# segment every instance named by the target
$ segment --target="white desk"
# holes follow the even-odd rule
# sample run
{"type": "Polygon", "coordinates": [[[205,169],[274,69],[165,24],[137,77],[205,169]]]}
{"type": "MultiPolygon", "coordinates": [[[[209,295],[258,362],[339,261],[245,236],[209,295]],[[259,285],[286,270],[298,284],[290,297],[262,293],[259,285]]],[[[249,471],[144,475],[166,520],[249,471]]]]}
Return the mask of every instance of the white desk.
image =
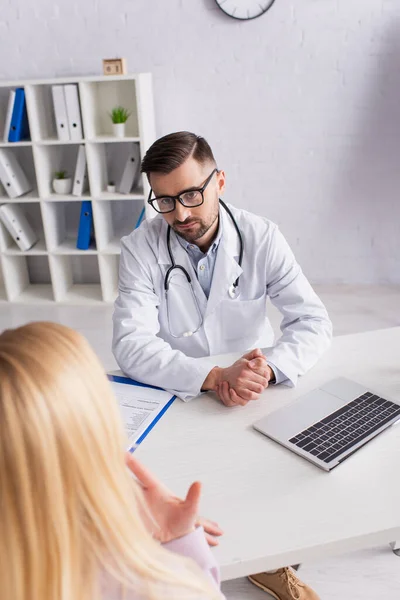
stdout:
{"type": "MultiPolygon", "coordinates": [[[[326,473],[252,429],[251,424],[264,415],[328,380],[338,376],[346,376],[400,401],[400,327],[335,338],[331,349],[311,372],[301,379],[297,387],[293,389],[282,386],[267,389],[260,400],[239,408],[226,408],[219,403],[213,394],[206,394],[187,404],[177,400],[136,452],[137,456],[178,494],[183,494],[193,480],[203,481],[202,514],[217,521],[225,531],[219,547],[215,550],[224,581],[248,574],[380,544],[400,539],[400,426],[392,427],[331,472],[326,473]]],[[[232,362],[232,357],[224,357],[225,364],[232,362]]]]}

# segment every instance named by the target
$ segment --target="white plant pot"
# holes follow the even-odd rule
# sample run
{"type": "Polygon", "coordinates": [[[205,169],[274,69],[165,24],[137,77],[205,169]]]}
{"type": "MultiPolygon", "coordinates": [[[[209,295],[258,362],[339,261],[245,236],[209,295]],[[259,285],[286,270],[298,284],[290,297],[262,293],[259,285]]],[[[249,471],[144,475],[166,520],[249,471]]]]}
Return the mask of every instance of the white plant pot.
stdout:
{"type": "Polygon", "coordinates": [[[126,123],[113,123],[113,128],[114,136],[120,138],[126,137],[125,136],[126,123]]]}
{"type": "Polygon", "coordinates": [[[114,185],[107,185],[107,191],[113,193],[117,192],[116,191],[116,186],[114,185]]]}
{"type": "Polygon", "coordinates": [[[53,188],[56,194],[67,195],[71,193],[72,189],[72,179],[70,178],[67,178],[63,179],[54,179],[53,182],[53,188]]]}

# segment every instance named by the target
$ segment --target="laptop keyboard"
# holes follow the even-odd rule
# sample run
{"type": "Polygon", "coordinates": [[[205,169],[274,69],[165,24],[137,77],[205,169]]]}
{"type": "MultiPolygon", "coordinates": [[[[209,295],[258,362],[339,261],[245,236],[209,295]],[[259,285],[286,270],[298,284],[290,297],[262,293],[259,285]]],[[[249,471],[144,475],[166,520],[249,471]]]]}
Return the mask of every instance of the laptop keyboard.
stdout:
{"type": "Polygon", "coordinates": [[[400,414],[400,406],[371,393],[366,392],[348,404],[293,437],[288,441],[308,452],[322,461],[328,463],[336,458],[349,449],[400,414]]]}

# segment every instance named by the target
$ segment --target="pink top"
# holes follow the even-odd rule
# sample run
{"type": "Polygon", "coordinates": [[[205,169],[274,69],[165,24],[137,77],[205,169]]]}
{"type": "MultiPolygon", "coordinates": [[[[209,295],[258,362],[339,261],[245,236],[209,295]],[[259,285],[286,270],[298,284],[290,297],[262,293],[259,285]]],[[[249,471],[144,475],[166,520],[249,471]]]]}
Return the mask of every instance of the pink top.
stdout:
{"type": "MultiPolygon", "coordinates": [[[[204,573],[214,584],[217,590],[220,588],[220,579],[218,566],[206,540],[203,528],[199,527],[193,532],[183,537],[168,543],[163,546],[170,551],[194,560],[204,573]]],[[[121,597],[119,584],[114,581],[107,579],[102,586],[102,596],[103,600],[120,600],[121,597]]],[[[124,600],[140,600],[142,597],[133,591],[124,596],[124,600]]],[[[221,600],[225,599],[221,593],[221,600]]],[[[199,600],[203,600],[199,596],[199,600]]]]}

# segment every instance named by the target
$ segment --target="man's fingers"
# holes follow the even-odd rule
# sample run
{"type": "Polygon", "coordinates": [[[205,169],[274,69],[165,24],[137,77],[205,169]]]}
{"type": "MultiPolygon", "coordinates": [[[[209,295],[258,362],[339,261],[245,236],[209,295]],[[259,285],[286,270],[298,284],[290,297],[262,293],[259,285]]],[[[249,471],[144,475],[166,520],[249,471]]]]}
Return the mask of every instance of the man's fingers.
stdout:
{"type": "Polygon", "coordinates": [[[229,392],[229,385],[227,381],[223,381],[219,386],[219,390],[218,394],[221,401],[228,407],[232,407],[236,405],[234,401],[232,399],[229,392]]]}
{"type": "MultiPolygon", "coordinates": [[[[224,395],[224,389],[222,383],[220,383],[219,385],[218,383],[216,390],[217,396],[222,403],[228,406],[231,406],[231,404],[226,404],[226,399],[224,395]]],[[[229,401],[230,403],[230,400],[229,401]]]]}
{"type": "Polygon", "coordinates": [[[232,407],[236,405],[234,401],[232,401],[229,391],[229,384],[227,381],[223,381],[220,386],[220,388],[221,398],[224,404],[229,407],[232,407]]]}
{"type": "Polygon", "coordinates": [[[256,348],[247,353],[248,354],[243,355],[243,359],[244,358],[248,360],[256,359],[258,357],[263,357],[263,361],[265,358],[260,348],[256,348]]]}
{"type": "Polygon", "coordinates": [[[234,404],[234,405],[238,405],[245,406],[248,402],[248,400],[246,398],[242,397],[236,393],[236,391],[232,388],[229,389],[231,400],[234,404]]]}
{"type": "Polygon", "coordinates": [[[249,361],[248,364],[249,367],[256,370],[259,369],[266,370],[268,365],[267,365],[265,357],[261,358],[255,358],[249,361]]]}
{"type": "Polygon", "coordinates": [[[231,392],[231,397],[232,399],[237,397],[240,401],[240,404],[243,405],[247,404],[249,401],[256,400],[260,397],[261,394],[251,390],[246,386],[247,387],[239,388],[236,390],[232,389],[235,395],[233,397],[231,392]]]}
{"type": "MultiPolygon", "coordinates": [[[[254,385],[261,386],[260,393],[267,387],[268,387],[269,379],[260,375],[250,370],[244,371],[243,377],[238,379],[238,385],[243,385],[243,387],[247,387],[250,382],[254,385]]],[[[254,391],[258,391],[251,387],[251,388],[254,391]]]]}
{"type": "Polygon", "coordinates": [[[247,364],[248,367],[252,372],[257,374],[265,378],[269,381],[271,378],[271,369],[264,360],[260,361],[257,358],[256,361],[249,361],[247,364]]]}
{"type": "Polygon", "coordinates": [[[233,387],[239,395],[247,399],[247,396],[242,393],[246,390],[250,392],[254,392],[260,394],[265,390],[268,384],[268,380],[259,376],[255,374],[250,371],[246,371],[242,376],[238,378],[236,383],[233,387]]]}

